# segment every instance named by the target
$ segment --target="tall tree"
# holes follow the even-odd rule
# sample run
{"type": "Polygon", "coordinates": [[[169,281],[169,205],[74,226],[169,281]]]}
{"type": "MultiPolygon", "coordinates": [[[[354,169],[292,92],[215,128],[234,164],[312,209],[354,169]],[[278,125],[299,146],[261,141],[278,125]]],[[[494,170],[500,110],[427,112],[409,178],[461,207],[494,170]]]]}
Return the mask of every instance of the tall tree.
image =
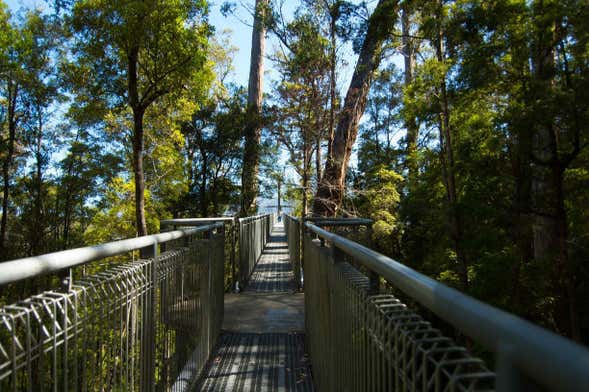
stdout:
{"type": "Polygon", "coordinates": [[[250,70],[248,86],[247,117],[247,122],[244,131],[245,140],[243,158],[241,204],[241,216],[254,215],[258,207],[256,202],[259,189],[258,176],[260,161],[260,146],[262,125],[261,116],[263,92],[264,55],[265,45],[266,21],[268,10],[268,0],[256,0],[255,4],[250,63],[250,70]]]}
{"type": "Polygon", "coordinates": [[[26,79],[22,87],[23,98],[27,103],[27,113],[23,122],[23,127],[28,151],[28,155],[32,157],[33,169],[30,174],[28,182],[30,206],[30,219],[25,228],[27,235],[30,255],[40,254],[53,248],[48,246],[48,242],[45,237],[50,223],[48,219],[48,207],[46,203],[46,182],[45,173],[50,162],[50,156],[53,149],[59,148],[59,139],[49,123],[52,117],[51,106],[55,104],[59,98],[56,80],[56,68],[54,59],[58,57],[59,37],[55,28],[48,17],[41,15],[38,11],[26,13],[24,29],[31,43],[28,55],[23,58],[23,65],[26,72],[26,79]]]}
{"type": "MultiPolygon", "coordinates": [[[[403,2],[401,10],[401,19],[402,49],[404,69],[404,82],[405,86],[409,86],[412,82],[415,65],[415,41],[411,36],[411,14],[412,10],[409,2],[403,2]]],[[[415,116],[407,113],[404,117],[406,130],[406,152],[407,154],[406,163],[409,173],[408,177],[410,182],[414,180],[417,174],[417,144],[419,136],[419,128],[415,116]]]]}
{"type": "Polygon", "coordinates": [[[555,317],[560,329],[574,339],[580,340],[580,331],[576,301],[575,276],[568,256],[568,222],[565,204],[564,181],[566,170],[586,145],[583,140],[587,132],[585,105],[580,102],[581,93],[578,89],[580,85],[578,78],[579,72],[587,72],[586,61],[576,62],[570,53],[576,50],[576,43],[587,38],[586,32],[569,20],[572,4],[536,0],[531,3],[532,32],[531,49],[532,78],[531,105],[535,120],[532,126],[533,137],[531,146],[532,170],[532,203],[534,215],[533,232],[534,256],[537,262],[548,267],[552,273],[552,290],[558,302],[555,317]],[[569,105],[563,106],[554,97],[568,101],[569,105]]]}
{"type": "Polygon", "coordinates": [[[69,22],[76,38],[75,57],[83,71],[90,71],[96,76],[90,88],[101,94],[108,107],[126,105],[131,109],[133,118],[132,147],[132,160],[135,188],[135,213],[136,229],[138,236],[147,234],[145,211],[144,144],[144,118],[147,110],[156,101],[169,94],[177,93],[204,68],[210,28],[206,20],[207,8],[204,2],[195,0],[167,1],[155,0],[119,2],[81,0],[74,3],[69,22]]]}
{"type": "Polygon", "coordinates": [[[432,8],[432,28],[430,32],[431,44],[434,48],[438,71],[437,79],[436,94],[439,109],[438,118],[438,123],[440,150],[440,159],[448,206],[448,224],[453,245],[458,261],[460,278],[463,290],[468,288],[468,262],[463,243],[463,224],[461,214],[458,207],[458,198],[455,156],[455,144],[453,140],[456,135],[452,128],[450,105],[447,83],[449,66],[444,45],[445,40],[444,19],[448,11],[443,0],[439,0],[432,8]]]}
{"type": "MultiPolygon", "coordinates": [[[[320,35],[320,27],[316,20],[308,12],[299,15],[284,28],[280,39],[285,47],[272,58],[283,76],[275,88],[275,100],[278,104],[277,113],[272,131],[289,153],[290,161],[301,178],[301,184],[303,191],[303,214],[307,215],[309,194],[312,188],[312,162],[313,156],[320,160],[321,141],[325,138],[329,115],[329,41],[320,35]]],[[[316,184],[321,176],[317,169],[316,174],[316,184]]]]}
{"type": "MultiPolygon", "coordinates": [[[[352,34],[354,23],[351,23],[351,16],[355,11],[357,7],[348,1],[340,0],[323,0],[319,1],[309,0],[304,0],[304,4],[309,12],[314,14],[319,25],[324,27],[322,29],[322,34],[329,42],[328,49],[329,69],[329,120],[326,137],[328,150],[327,153],[329,156],[335,132],[336,120],[341,99],[340,99],[337,88],[338,76],[337,68],[341,61],[338,55],[339,49],[341,45],[340,38],[347,40],[352,34]]],[[[316,150],[316,172],[317,183],[321,181],[323,163],[321,146],[323,135],[319,134],[316,150]]]]}
{"type": "Polygon", "coordinates": [[[381,61],[383,45],[393,28],[397,10],[398,0],[380,0],[369,19],[366,33],[338,122],[333,141],[331,142],[330,153],[327,158],[321,182],[318,187],[314,201],[313,214],[323,216],[334,216],[338,213],[342,203],[345,190],[345,183],[346,173],[353,146],[357,136],[359,123],[365,108],[367,95],[375,72],[381,61]]]}
{"type": "Polygon", "coordinates": [[[244,89],[234,89],[229,97],[217,96],[211,97],[207,105],[204,105],[192,114],[191,119],[182,124],[182,130],[185,140],[186,155],[188,159],[190,184],[187,198],[183,202],[183,210],[193,214],[197,214],[204,217],[211,216],[217,216],[223,213],[230,204],[239,203],[238,189],[239,170],[242,158],[241,139],[245,116],[246,97],[244,89]]]}
{"type": "Polygon", "coordinates": [[[6,5],[2,2],[0,6],[0,70],[2,94],[5,102],[2,112],[2,150],[0,151],[2,159],[2,214],[0,228],[0,251],[4,253],[7,241],[9,208],[11,189],[11,183],[15,161],[15,153],[17,138],[18,125],[22,117],[22,103],[20,91],[25,72],[20,65],[23,53],[27,48],[26,42],[15,28],[11,25],[10,18],[6,5]]]}

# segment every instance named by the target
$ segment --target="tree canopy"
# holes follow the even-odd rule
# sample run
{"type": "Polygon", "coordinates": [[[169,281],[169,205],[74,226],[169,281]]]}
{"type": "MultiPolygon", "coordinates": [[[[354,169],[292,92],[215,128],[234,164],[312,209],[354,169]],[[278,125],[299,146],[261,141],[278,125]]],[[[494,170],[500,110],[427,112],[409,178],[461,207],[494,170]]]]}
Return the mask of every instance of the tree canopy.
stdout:
{"type": "MultiPolygon", "coordinates": [[[[0,256],[5,260],[159,231],[159,219],[258,213],[258,197],[274,198],[278,192],[298,215],[361,216],[373,219],[372,247],[443,282],[584,343],[589,338],[589,270],[585,261],[589,255],[589,4],[579,0],[428,0],[363,2],[334,0],[251,1],[248,24],[254,23],[252,55],[250,83],[229,83],[234,51],[226,35],[215,30],[208,18],[213,6],[201,0],[149,0],[144,1],[58,0],[47,10],[12,10],[0,2],[0,148],[1,192],[0,256]],[[271,81],[263,89],[264,61],[271,81]]],[[[221,8],[226,15],[235,11],[237,4],[225,3],[221,8]]]]}

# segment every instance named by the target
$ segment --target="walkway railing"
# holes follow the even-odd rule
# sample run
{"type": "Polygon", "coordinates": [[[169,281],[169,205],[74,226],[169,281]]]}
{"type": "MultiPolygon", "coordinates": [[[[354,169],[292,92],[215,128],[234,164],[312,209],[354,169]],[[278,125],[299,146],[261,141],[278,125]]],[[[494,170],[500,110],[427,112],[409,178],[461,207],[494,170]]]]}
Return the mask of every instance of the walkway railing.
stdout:
{"type": "Polygon", "coordinates": [[[202,369],[219,334],[223,317],[224,231],[222,223],[174,231],[7,262],[0,263],[0,286],[46,274],[70,271],[63,287],[40,293],[0,308],[0,391],[29,391],[125,391],[186,390],[202,369]],[[133,255],[140,249],[143,255],[141,259],[107,264],[110,258],[119,255],[133,255]],[[102,260],[107,266],[89,262],[102,260]],[[85,274],[82,269],[96,270],[85,274]]]}
{"type": "Polygon", "coordinates": [[[181,228],[198,227],[222,222],[225,226],[225,244],[226,258],[225,262],[226,274],[229,270],[232,275],[226,277],[226,283],[225,292],[231,291],[231,287],[235,288],[238,280],[236,261],[236,254],[239,228],[237,217],[210,217],[208,218],[185,218],[160,220],[160,231],[164,232],[181,228]]]}
{"type": "Polygon", "coordinates": [[[266,214],[251,217],[241,218],[238,220],[239,224],[239,268],[240,284],[242,288],[246,285],[261,254],[262,254],[264,247],[268,240],[274,224],[274,214],[266,214]]]}
{"type": "MultiPolygon", "coordinates": [[[[365,244],[370,244],[373,220],[369,219],[355,218],[338,219],[309,217],[304,220],[311,222],[316,226],[325,228],[328,227],[333,231],[342,235],[356,239],[365,244]]],[[[292,264],[295,277],[295,281],[299,290],[303,285],[302,277],[303,279],[302,251],[303,247],[301,241],[301,231],[300,218],[284,214],[284,222],[291,264],[292,264]]]]}
{"type": "Polygon", "coordinates": [[[283,218],[284,220],[285,230],[286,234],[290,261],[293,268],[294,277],[297,290],[300,290],[302,286],[302,281],[301,279],[302,275],[301,254],[301,228],[299,219],[285,214],[283,218]]]}
{"type": "Polygon", "coordinates": [[[313,368],[313,376],[318,390],[391,390],[487,390],[516,391],[545,389],[576,391],[589,386],[589,350],[555,334],[454,290],[364,246],[306,222],[304,244],[306,335],[313,368]],[[473,357],[467,349],[458,345],[404,304],[390,292],[384,292],[383,285],[371,286],[368,277],[372,272],[396,290],[429,310],[494,355],[493,371],[480,359],[473,357]]]}

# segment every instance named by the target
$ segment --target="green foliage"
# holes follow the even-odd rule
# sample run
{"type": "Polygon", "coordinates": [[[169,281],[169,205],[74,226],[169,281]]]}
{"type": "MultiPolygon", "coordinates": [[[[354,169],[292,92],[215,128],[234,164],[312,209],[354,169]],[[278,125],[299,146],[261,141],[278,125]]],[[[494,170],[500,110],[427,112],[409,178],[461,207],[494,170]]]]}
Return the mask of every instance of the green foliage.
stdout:
{"type": "MultiPolygon", "coordinates": [[[[411,266],[448,284],[464,289],[461,277],[461,257],[465,260],[469,293],[483,300],[506,308],[560,332],[579,338],[567,320],[568,300],[573,292],[576,300],[583,304],[576,312],[585,336],[589,319],[585,311],[587,270],[580,261],[587,256],[585,198],[587,157],[586,142],[587,63],[589,35],[587,19],[589,8],[577,1],[553,2],[496,1],[488,2],[466,0],[447,2],[412,1],[411,7],[415,45],[419,50],[410,83],[402,86],[400,78],[383,78],[375,83],[369,96],[367,121],[363,124],[358,159],[359,172],[354,182],[358,196],[354,202],[364,214],[373,213],[361,194],[382,175],[377,169],[381,164],[402,174],[407,180],[399,188],[401,199],[389,214],[372,215],[391,222],[394,216],[401,238],[399,247],[385,250],[411,266]],[[401,124],[416,121],[419,127],[416,176],[409,178],[406,152],[401,144],[389,146],[382,123],[392,111],[392,132],[399,130],[401,124]],[[540,255],[543,246],[537,236],[544,236],[558,252],[548,249],[540,255]],[[565,222],[566,229],[557,230],[545,222],[546,215],[554,222],[565,222]],[[454,178],[455,194],[450,201],[448,179],[451,174],[454,178]],[[398,95],[402,87],[404,96],[394,104],[386,101],[398,95]],[[457,220],[462,231],[454,232],[457,220]]],[[[389,235],[391,227],[377,223],[376,229],[389,235]]],[[[390,205],[390,200],[378,194],[384,204],[390,205]]]]}
{"type": "MultiPolygon", "coordinates": [[[[139,235],[148,234],[145,214],[145,173],[143,160],[146,128],[144,123],[146,112],[156,101],[161,104],[164,97],[174,98],[183,104],[182,96],[186,91],[186,86],[190,86],[195,98],[204,96],[212,81],[211,65],[206,59],[211,29],[206,20],[208,10],[205,2],[191,0],[175,1],[134,1],[122,3],[88,0],[75,1],[67,18],[74,41],[72,56],[78,65],[71,67],[76,74],[84,73],[90,77],[82,79],[85,83],[80,85],[77,76],[72,79],[84,97],[100,101],[98,113],[104,115],[105,109],[120,110],[128,105],[133,115],[131,144],[133,153],[131,161],[133,169],[136,192],[136,228],[139,235]]],[[[94,105],[88,105],[89,112],[95,112],[94,105]]]]}
{"type": "Polygon", "coordinates": [[[211,32],[206,20],[207,6],[203,1],[188,0],[176,1],[145,1],[115,2],[91,0],[75,1],[68,19],[75,42],[76,59],[83,70],[91,70],[93,74],[87,85],[77,87],[92,88],[94,93],[103,93],[95,97],[105,96],[110,104],[122,103],[132,97],[127,96],[127,86],[129,55],[133,50],[138,49],[139,73],[139,87],[142,103],[147,104],[168,93],[176,93],[188,82],[202,82],[203,70],[206,75],[205,60],[206,50],[211,32]]]}
{"type": "MultiPolygon", "coordinates": [[[[12,258],[67,248],[129,235],[128,209],[135,199],[128,190],[131,168],[133,119],[128,84],[130,72],[128,59],[133,47],[138,48],[137,67],[137,86],[144,119],[143,155],[149,229],[157,230],[157,220],[177,213],[189,188],[192,162],[188,162],[182,125],[210,94],[218,94],[223,90],[222,81],[231,66],[230,50],[216,42],[208,44],[212,30],[207,21],[207,4],[200,1],[143,2],[67,1],[59,3],[58,12],[52,15],[27,10],[12,18],[3,2],[0,11],[0,75],[1,131],[0,156],[9,186],[8,233],[11,249],[3,252],[2,258],[12,258]],[[14,102],[15,152],[8,157],[8,102],[14,102]],[[115,221],[118,215],[124,218],[122,222],[115,221]]],[[[234,189],[221,178],[219,188],[234,189]]],[[[227,147],[220,142],[219,149],[227,147]]]]}
{"type": "Polygon", "coordinates": [[[398,190],[403,180],[402,176],[392,170],[379,164],[371,173],[367,173],[368,182],[364,185],[361,199],[363,199],[362,204],[358,207],[362,216],[366,216],[374,220],[372,238],[377,249],[388,254],[398,254],[400,227],[398,220],[398,207],[400,200],[400,195],[398,190]]]}
{"type": "Polygon", "coordinates": [[[359,159],[358,168],[361,173],[373,172],[381,164],[398,170],[397,160],[399,153],[393,143],[401,121],[400,105],[402,97],[402,87],[399,71],[394,64],[390,64],[378,73],[371,87],[365,116],[367,120],[360,125],[360,132],[358,154],[359,159]]]}
{"type": "MultiPolygon", "coordinates": [[[[330,59],[328,51],[330,42],[322,35],[320,26],[313,14],[300,10],[290,22],[285,26],[280,34],[281,40],[287,50],[277,52],[274,59],[281,74],[281,79],[274,87],[274,105],[270,111],[272,122],[270,129],[272,134],[288,153],[290,162],[299,178],[299,183],[305,192],[298,191],[302,194],[302,210],[308,214],[309,197],[313,180],[312,165],[313,155],[321,154],[322,143],[326,136],[329,114],[329,75],[330,59]]],[[[321,169],[315,166],[315,172],[321,169]]],[[[314,182],[318,182],[317,175],[314,182]]]]}
{"type": "Polygon", "coordinates": [[[235,89],[229,93],[213,94],[202,107],[192,113],[190,120],[182,123],[181,130],[186,150],[186,156],[189,167],[187,178],[188,182],[188,191],[181,200],[182,205],[178,207],[178,211],[185,216],[218,216],[222,214],[239,201],[238,184],[242,159],[241,147],[242,131],[245,124],[246,95],[244,89],[235,89]]]}
{"type": "MultiPolygon", "coordinates": [[[[437,279],[566,334],[568,296],[575,298],[583,337],[589,336],[589,269],[584,261],[589,257],[589,131],[589,7],[582,1],[467,0],[439,1],[405,1],[410,17],[409,37],[389,36],[385,54],[400,47],[403,38],[411,38],[416,54],[410,80],[386,57],[373,81],[357,147],[357,169],[349,175],[350,195],[346,211],[373,218],[373,247],[437,279]],[[408,152],[403,135],[412,121],[418,128],[417,151],[408,152]],[[546,234],[559,252],[540,254],[540,234],[546,234]],[[449,177],[454,177],[454,195],[449,190],[449,177]],[[547,230],[561,222],[558,232],[547,230]]],[[[224,84],[231,67],[232,49],[226,39],[213,40],[206,2],[198,0],[133,1],[65,0],[53,16],[34,11],[12,15],[0,1],[0,157],[7,218],[7,247],[1,251],[4,259],[133,236],[136,228],[133,153],[139,151],[143,161],[148,231],[158,231],[158,218],[221,215],[238,202],[246,102],[245,90],[224,84]],[[140,143],[133,144],[138,118],[144,121],[140,143]],[[56,109],[68,112],[64,119],[56,109]]],[[[281,76],[272,86],[271,104],[263,109],[267,141],[262,147],[268,180],[267,196],[284,173],[275,167],[279,145],[286,150],[297,178],[284,181],[284,197],[294,202],[298,216],[308,204],[308,195],[318,182],[329,135],[331,108],[337,114],[340,98],[330,83],[343,80],[340,70],[343,43],[361,44],[366,32],[367,5],[341,1],[312,2],[304,0],[290,18],[283,19],[275,9],[264,22],[279,37],[281,48],[270,56],[281,76]]],[[[226,2],[221,11],[230,13],[236,5],[226,2]]]]}
{"type": "MultiPolygon", "coordinates": [[[[86,244],[96,244],[123,239],[135,237],[134,213],[134,188],[133,183],[121,177],[115,177],[109,184],[100,210],[96,210],[90,223],[84,233],[84,240],[86,244]]],[[[158,210],[157,206],[154,201],[150,192],[146,192],[146,208],[148,219],[147,223],[150,231],[155,232],[159,231],[159,219],[169,218],[171,215],[157,215],[163,212],[158,210]]]]}

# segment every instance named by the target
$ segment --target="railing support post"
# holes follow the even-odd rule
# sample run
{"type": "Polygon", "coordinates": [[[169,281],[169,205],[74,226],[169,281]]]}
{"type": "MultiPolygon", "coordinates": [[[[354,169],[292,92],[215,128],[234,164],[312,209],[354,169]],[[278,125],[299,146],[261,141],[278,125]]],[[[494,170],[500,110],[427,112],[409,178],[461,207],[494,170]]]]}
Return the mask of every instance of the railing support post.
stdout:
{"type": "Polygon", "coordinates": [[[514,362],[515,349],[513,345],[506,343],[502,343],[497,351],[496,360],[496,391],[501,392],[529,391],[533,392],[540,391],[537,385],[533,384],[517,367],[514,362]]]}
{"type": "MultiPolygon", "coordinates": [[[[375,295],[379,294],[380,288],[380,276],[376,273],[374,271],[370,270],[368,274],[369,281],[369,285],[368,294],[371,295],[375,295]]],[[[366,241],[368,248],[372,248],[372,236],[373,230],[372,223],[367,225],[366,233],[367,237],[366,241]]]]}
{"type": "Polygon", "coordinates": [[[60,272],[59,275],[61,283],[62,289],[64,292],[68,292],[72,289],[73,279],[72,270],[73,269],[69,268],[65,270],[60,272]]]}
{"type": "Polygon", "coordinates": [[[153,260],[149,265],[148,269],[149,289],[146,294],[142,314],[143,322],[142,345],[142,364],[141,391],[147,392],[151,392],[155,390],[155,373],[156,369],[155,358],[156,345],[155,316],[157,296],[158,272],[158,262],[159,250],[158,243],[156,242],[151,246],[141,249],[141,258],[145,259],[149,258],[153,260]]]}
{"type": "Polygon", "coordinates": [[[368,275],[369,281],[369,285],[368,294],[371,295],[375,295],[379,294],[380,288],[380,276],[376,273],[373,271],[369,271],[368,275]]]}
{"type": "Polygon", "coordinates": [[[237,219],[234,219],[231,224],[231,233],[230,231],[231,239],[231,250],[230,257],[232,285],[234,291],[237,291],[237,283],[238,279],[236,275],[236,262],[235,258],[237,238],[237,219]]]}
{"type": "Polygon", "coordinates": [[[244,231],[244,225],[242,221],[238,219],[237,233],[238,237],[239,249],[239,274],[240,290],[243,290],[246,279],[246,275],[247,249],[247,244],[245,240],[244,231]]]}

